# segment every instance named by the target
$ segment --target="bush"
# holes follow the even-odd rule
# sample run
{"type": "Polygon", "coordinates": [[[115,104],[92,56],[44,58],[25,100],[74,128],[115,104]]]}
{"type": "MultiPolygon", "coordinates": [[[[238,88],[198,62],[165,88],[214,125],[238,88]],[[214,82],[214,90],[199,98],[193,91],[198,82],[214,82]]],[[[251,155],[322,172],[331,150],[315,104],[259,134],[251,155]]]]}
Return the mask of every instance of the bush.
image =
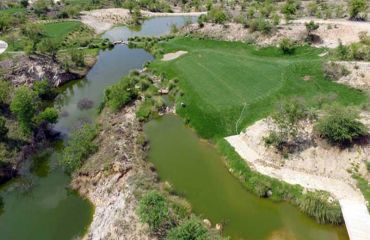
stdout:
{"type": "Polygon", "coordinates": [[[46,79],[42,79],[44,80],[36,81],[35,81],[33,85],[33,89],[35,92],[41,99],[48,100],[52,99],[56,95],[53,89],[50,85],[49,81],[46,79]]]}
{"type": "Polygon", "coordinates": [[[185,221],[180,225],[170,230],[169,230],[168,234],[166,238],[168,240],[204,240],[211,239],[211,237],[207,229],[201,222],[201,221],[194,217],[191,218],[185,221]]]}
{"type": "Polygon", "coordinates": [[[139,217],[141,221],[148,224],[150,228],[154,231],[158,230],[169,218],[169,211],[168,204],[164,196],[162,196],[158,191],[152,191],[143,196],[139,203],[138,212],[139,217]]]}
{"type": "Polygon", "coordinates": [[[224,24],[228,19],[228,17],[226,13],[220,8],[213,8],[208,12],[207,16],[207,20],[208,19],[212,22],[220,24],[224,24]]]}
{"type": "Polygon", "coordinates": [[[284,54],[293,54],[295,50],[295,45],[293,41],[288,38],[284,38],[280,41],[279,46],[279,47],[283,53],[284,54]]]}
{"type": "Polygon", "coordinates": [[[8,81],[2,80],[0,80],[0,105],[3,104],[5,104],[9,102],[10,95],[11,85],[8,81]]]}
{"type": "Polygon", "coordinates": [[[334,204],[329,202],[329,195],[323,192],[309,192],[304,194],[298,202],[298,207],[299,205],[300,210],[304,212],[310,216],[315,218],[318,223],[324,223],[339,224],[343,222],[342,214],[338,202],[334,203],[334,204]]]}
{"type": "Polygon", "coordinates": [[[250,20],[248,24],[251,32],[259,31],[264,33],[267,34],[271,33],[272,28],[272,24],[267,20],[263,18],[257,18],[259,19],[254,19],[250,20]]]}
{"type": "Polygon", "coordinates": [[[358,139],[368,134],[367,129],[363,123],[358,120],[359,116],[357,112],[347,108],[333,107],[327,114],[327,115],[321,118],[315,127],[320,136],[326,139],[333,144],[345,145],[349,144],[358,139]]]}
{"type": "Polygon", "coordinates": [[[32,123],[31,118],[32,120],[36,112],[38,104],[39,104],[39,99],[36,93],[32,90],[27,87],[23,86],[17,89],[11,103],[10,108],[12,112],[16,115],[21,128],[24,133],[30,133],[32,127],[32,123]]]}
{"type": "Polygon", "coordinates": [[[8,128],[6,126],[6,120],[2,117],[0,117],[0,140],[4,140],[5,139],[8,132],[8,128]]]}
{"type": "Polygon", "coordinates": [[[41,123],[45,122],[49,123],[54,124],[57,122],[58,118],[58,112],[55,108],[51,107],[49,107],[47,108],[37,116],[35,121],[37,124],[41,124],[41,123]]]}
{"type": "Polygon", "coordinates": [[[122,79],[117,83],[106,89],[105,94],[105,103],[111,108],[115,111],[119,110],[127,104],[137,97],[137,92],[135,88],[135,86],[137,82],[136,78],[132,76],[127,76],[122,79]]]}
{"type": "Polygon", "coordinates": [[[63,157],[62,155],[61,163],[64,167],[67,172],[71,173],[81,167],[88,156],[93,153],[97,150],[97,145],[93,141],[98,133],[98,129],[96,125],[85,124],[83,127],[73,132],[63,152],[63,157]]]}
{"type": "Polygon", "coordinates": [[[366,15],[364,16],[359,16],[360,13],[363,12],[366,14],[366,9],[367,11],[368,5],[367,0],[353,0],[349,1],[349,7],[350,17],[351,19],[355,19],[364,20],[366,17],[366,15]]]}
{"type": "Polygon", "coordinates": [[[344,66],[340,64],[333,62],[328,63],[324,64],[324,73],[326,78],[332,80],[339,80],[341,77],[346,76],[350,73],[348,69],[344,66]]]}

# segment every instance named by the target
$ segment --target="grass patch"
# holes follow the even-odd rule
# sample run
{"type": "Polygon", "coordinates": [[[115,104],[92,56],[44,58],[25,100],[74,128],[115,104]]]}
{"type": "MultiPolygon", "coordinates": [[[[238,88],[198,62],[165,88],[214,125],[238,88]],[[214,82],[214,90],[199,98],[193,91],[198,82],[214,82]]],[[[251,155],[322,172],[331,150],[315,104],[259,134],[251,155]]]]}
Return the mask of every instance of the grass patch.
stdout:
{"type": "Polygon", "coordinates": [[[179,97],[178,101],[177,112],[183,117],[190,120],[190,125],[195,128],[202,137],[209,138],[217,138],[235,134],[249,124],[267,116],[272,112],[275,102],[286,97],[298,95],[306,100],[310,106],[316,104],[316,99],[332,92],[337,94],[337,102],[344,105],[361,104],[368,99],[367,95],[357,90],[326,80],[322,70],[323,60],[317,56],[323,50],[307,47],[301,47],[297,48],[294,55],[284,56],[278,48],[270,48],[258,49],[247,44],[209,40],[203,40],[187,38],[176,38],[160,45],[165,52],[173,52],[179,50],[189,51],[187,55],[173,61],[164,62],[158,59],[150,64],[150,68],[158,74],[164,75],[168,79],[178,78],[180,88],[185,94],[179,97]],[[309,81],[304,80],[304,76],[311,76],[309,81]]]}
{"type": "Polygon", "coordinates": [[[63,22],[48,23],[43,25],[42,27],[45,32],[45,34],[49,37],[58,41],[59,42],[63,41],[67,36],[68,34],[76,29],[80,26],[81,26],[81,23],[77,21],[61,21],[63,22]]]}
{"type": "MultiPolygon", "coordinates": [[[[364,197],[367,202],[370,202],[370,185],[368,181],[361,176],[356,174],[356,175],[352,176],[357,180],[357,186],[361,191],[364,197]]],[[[368,205],[367,205],[369,213],[370,211],[370,206],[368,205]]]]}

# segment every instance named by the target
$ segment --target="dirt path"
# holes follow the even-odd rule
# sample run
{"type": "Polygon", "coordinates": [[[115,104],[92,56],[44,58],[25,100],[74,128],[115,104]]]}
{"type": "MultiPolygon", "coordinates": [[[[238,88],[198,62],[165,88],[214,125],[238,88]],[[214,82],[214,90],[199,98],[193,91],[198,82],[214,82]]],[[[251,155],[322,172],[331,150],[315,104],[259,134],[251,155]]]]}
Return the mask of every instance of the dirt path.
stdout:
{"type": "MultiPolygon", "coordinates": [[[[89,11],[85,11],[81,12],[81,21],[87,25],[93,28],[98,35],[110,29],[116,24],[127,24],[131,20],[131,16],[129,10],[120,8],[112,8],[110,9],[101,9],[89,11]]],[[[189,12],[185,13],[181,12],[175,13],[159,13],[155,12],[141,11],[142,15],[145,17],[153,17],[176,16],[198,16],[202,14],[206,14],[206,12],[189,12]]]]}

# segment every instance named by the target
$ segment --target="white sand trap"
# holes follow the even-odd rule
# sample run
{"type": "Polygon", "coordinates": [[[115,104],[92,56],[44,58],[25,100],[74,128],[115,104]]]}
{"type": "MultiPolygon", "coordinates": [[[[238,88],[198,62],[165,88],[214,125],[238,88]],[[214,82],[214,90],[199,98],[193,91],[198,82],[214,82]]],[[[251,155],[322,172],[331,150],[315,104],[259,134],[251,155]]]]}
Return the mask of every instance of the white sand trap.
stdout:
{"type": "Polygon", "coordinates": [[[175,59],[185,54],[187,54],[187,51],[178,51],[176,52],[164,54],[163,59],[162,57],[162,61],[170,61],[175,59]]]}
{"type": "Polygon", "coordinates": [[[6,51],[6,50],[8,46],[8,44],[4,41],[0,40],[0,54],[1,54],[6,51]]]}

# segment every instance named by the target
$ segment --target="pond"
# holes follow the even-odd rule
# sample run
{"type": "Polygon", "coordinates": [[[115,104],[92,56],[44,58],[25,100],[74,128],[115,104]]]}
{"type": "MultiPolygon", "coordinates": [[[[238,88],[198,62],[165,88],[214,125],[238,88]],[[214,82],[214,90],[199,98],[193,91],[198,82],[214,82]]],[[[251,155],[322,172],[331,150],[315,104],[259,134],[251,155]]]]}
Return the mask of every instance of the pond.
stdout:
{"type": "MultiPolygon", "coordinates": [[[[124,45],[117,45],[112,49],[99,52],[98,60],[85,79],[69,83],[62,88],[62,92],[56,100],[55,105],[63,114],[54,128],[62,133],[63,140],[38,154],[27,162],[21,177],[1,187],[0,194],[3,199],[4,205],[0,212],[0,239],[15,240],[63,240],[72,239],[83,234],[91,222],[93,213],[93,207],[88,201],[83,199],[77,194],[69,190],[70,177],[64,173],[58,163],[63,146],[63,142],[67,140],[68,133],[85,122],[91,122],[96,118],[98,107],[103,98],[104,89],[113,84],[134,69],[141,69],[144,63],[153,59],[152,55],[141,49],[131,49],[124,45]],[[93,108],[86,110],[80,110],[77,103],[84,99],[90,99],[94,104],[93,108]]],[[[139,35],[156,36],[169,33],[172,23],[182,27],[189,19],[184,17],[168,17],[164,18],[153,18],[145,22],[139,32],[128,30],[124,27],[114,28],[106,33],[105,37],[113,36],[117,39],[125,39],[129,36],[139,35]]]]}
{"type": "Polygon", "coordinates": [[[320,225],[294,207],[287,203],[275,203],[267,199],[261,199],[250,193],[243,187],[239,181],[229,173],[217,149],[206,141],[199,139],[192,129],[185,126],[180,118],[174,115],[169,115],[150,122],[144,128],[150,142],[149,160],[153,162],[162,180],[171,183],[176,191],[190,202],[194,211],[204,218],[210,219],[213,224],[220,223],[224,225],[224,234],[235,239],[265,240],[272,239],[327,240],[340,240],[349,239],[344,226],[320,225]]]}

